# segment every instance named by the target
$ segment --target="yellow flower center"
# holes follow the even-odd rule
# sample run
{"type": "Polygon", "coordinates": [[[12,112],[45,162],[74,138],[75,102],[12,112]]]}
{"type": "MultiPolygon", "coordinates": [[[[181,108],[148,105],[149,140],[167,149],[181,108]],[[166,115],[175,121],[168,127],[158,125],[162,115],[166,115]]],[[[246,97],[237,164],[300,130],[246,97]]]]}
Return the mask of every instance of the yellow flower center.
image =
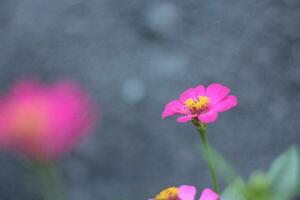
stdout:
{"type": "Polygon", "coordinates": [[[155,200],[179,200],[178,196],[179,190],[178,192],[178,188],[174,187],[170,187],[166,189],[159,193],[155,198],[155,200]]]}
{"type": "Polygon", "coordinates": [[[32,138],[33,136],[40,137],[41,135],[48,126],[49,124],[49,118],[47,115],[47,106],[41,102],[39,101],[31,101],[33,102],[28,102],[22,103],[15,105],[11,111],[10,116],[9,116],[11,120],[8,122],[10,122],[9,126],[11,127],[11,132],[16,136],[21,138],[22,137],[26,138],[27,137],[32,138]]]}
{"type": "Polygon", "coordinates": [[[197,99],[194,99],[190,98],[185,101],[184,104],[191,112],[193,114],[198,114],[202,112],[207,110],[208,108],[209,102],[210,104],[210,99],[208,97],[204,96],[198,96],[197,99]]]}

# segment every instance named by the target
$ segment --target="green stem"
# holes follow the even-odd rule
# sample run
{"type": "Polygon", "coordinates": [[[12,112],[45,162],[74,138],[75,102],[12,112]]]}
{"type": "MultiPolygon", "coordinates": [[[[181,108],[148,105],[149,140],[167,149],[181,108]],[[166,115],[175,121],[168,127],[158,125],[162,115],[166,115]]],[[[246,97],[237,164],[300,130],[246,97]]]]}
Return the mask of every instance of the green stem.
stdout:
{"type": "Polygon", "coordinates": [[[38,180],[41,185],[42,189],[43,200],[64,200],[65,198],[65,193],[63,192],[61,183],[60,178],[57,173],[53,164],[47,163],[32,163],[32,167],[36,176],[38,180]]]}
{"type": "Polygon", "coordinates": [[[210,145],[209,145],[206,131],[207,127],[206,125],[202,124],[197,121],[193,120],[193,124],[196,126],[200,136],[206,158],[206,159],[208,163],[209,168],[212,179],[213,184],[215,193],[216,192],[219,193],[219,189],[217,177],[215,171],[214,165],[211,153],[210,145]]]}

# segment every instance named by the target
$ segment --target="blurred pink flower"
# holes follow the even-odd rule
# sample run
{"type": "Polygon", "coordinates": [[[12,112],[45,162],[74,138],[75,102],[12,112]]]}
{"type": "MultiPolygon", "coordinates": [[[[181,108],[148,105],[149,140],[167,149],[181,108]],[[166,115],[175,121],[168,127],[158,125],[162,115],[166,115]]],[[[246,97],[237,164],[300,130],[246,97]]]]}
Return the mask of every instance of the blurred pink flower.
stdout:
{"type": "Polygon", "coordinates": [[[51,86],[45,86],[37,81],[29,80],[24,80],[15,85],[7,96],[0,98],[0,147],[7,150],[14,150],[20,152],[31,159],[41,161],[49,161],[58,159],[65,153],[69,151],[78,140],[89,131],[93,124],[95,119],[94,105],[89,98],[75,83],[68,81],[59,82],[51,86]]]}
{"type": "Polygon", "coordinates": [[[206,89],[202,84],[194,88],[190,88],[185,91],[180,95],[179,100],[174,100],[170,102],[166,105],[162,114],[162,119],[173,115],[180,114],[185,115],[178,118],[177,121],[181,123],[187,122],[193,119],[196,119],[202,123],[211,123],[215,121],[218,117],[218,113],[226,111],[236,106],[237,104],[237,99],[234,95],[229,95],[230,92],[229,88],[218,83],[210,84],[206,89]]]}
{"type": "MultiPolygon", "coordinates": [[[[196,195],[196,188],[193,186],[187,185],[183,185],[179,187],[171,187],[166,189],[161,192],[153,199],[148,199],[151,200],[194,200],[196,195]]],[[[199,200],[218,200],[219,198],[217,194],[213,191],[211,189],[205,188],[207,189],[204,189],[199,200]]]]}

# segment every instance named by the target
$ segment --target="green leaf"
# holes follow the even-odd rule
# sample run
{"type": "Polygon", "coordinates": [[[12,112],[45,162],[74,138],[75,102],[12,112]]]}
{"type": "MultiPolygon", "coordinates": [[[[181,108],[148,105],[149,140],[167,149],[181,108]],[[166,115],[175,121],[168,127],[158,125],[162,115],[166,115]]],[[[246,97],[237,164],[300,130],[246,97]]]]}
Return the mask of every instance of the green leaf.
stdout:
{"type": "Polygon", "coordinates": [[[245,196],[247,200],[274,200],[273,195],[274,195],[272,191],[270,186],[270,182],[268,178],[263,171],[257,171],[252,174],[248,183],[247,182],[247,186],[244,191],[244,196],[245,196]]]}
{"type": "Polygon", "coordinates": [[[274,195],[275,198],[281,200],[290,199],[296,195],[299,191],[300,181],[300,165],[299,150],[295,147],[294,146],[290,148],[285,152],[278,157],[272,164],[268,173],[267,172],[267,176],[270,181],[272,190],[275,194],[274,195]]]}
{"type": "Polygon", "coordinates": [[[243,191],[246,186],[245,187],[245,183],[241,178],[237,178],[236,180],[229,185],[221,195],[221,200],[246,200],[244,196],[243,191]]]}

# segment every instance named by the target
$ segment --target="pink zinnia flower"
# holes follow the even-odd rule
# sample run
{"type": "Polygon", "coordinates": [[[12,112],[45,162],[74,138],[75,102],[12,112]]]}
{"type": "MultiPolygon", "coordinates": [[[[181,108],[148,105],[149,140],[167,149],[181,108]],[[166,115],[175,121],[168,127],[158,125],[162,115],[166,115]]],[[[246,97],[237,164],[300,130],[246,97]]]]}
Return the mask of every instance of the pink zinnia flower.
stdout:
{"type": "Polygon", "coordinates": [[[232,108],[237,105],[237,99],[234,95],[229,95],[230,91],[229,88],[218,83],[210,84],[206,89],[203,85],[196,86],[198,87],[188,89],[180,95],[179,100],[174,100],[170,102],[166,105],[164,110],[162,114],[162,119],[173,115],[180,114],[185,115],[178,118],[177,121],[182,123],[187,122],[193,119],[196,119],[202,123],[211,123],[215,121],[218,117],[218,113],[226,111],[232,108]]]}
{"type": "MultiPolygon", "coordinates": [[[[196,188],[193,186],[185,185],[183,185],[179,187],[171,187],[166,189],[161,192],[153,199],[148,199],[151,200],[194,200],[196,195],[196,188]]],[[[207,189],[204,189],[199,200],[217,200],[219,199],[218,194],[217,194],[213,191],[211,189],[205,188],[207,189]]]]}
{"type": "Polygon", "coordinates": [[[9,150],[16,150],[29,158],[35,160],[44,161],[48,161],[57,159],[72,148],[75,143],[84,135],[88,132],[93,124],[95,118],[94,107],[87,95],[73,83],[69,81],[60,82],[51,86],[45,86],[36,81],[26,81],[20,82],[14,86],[8,95],[0,99],[0,147],[9,150]]]}

